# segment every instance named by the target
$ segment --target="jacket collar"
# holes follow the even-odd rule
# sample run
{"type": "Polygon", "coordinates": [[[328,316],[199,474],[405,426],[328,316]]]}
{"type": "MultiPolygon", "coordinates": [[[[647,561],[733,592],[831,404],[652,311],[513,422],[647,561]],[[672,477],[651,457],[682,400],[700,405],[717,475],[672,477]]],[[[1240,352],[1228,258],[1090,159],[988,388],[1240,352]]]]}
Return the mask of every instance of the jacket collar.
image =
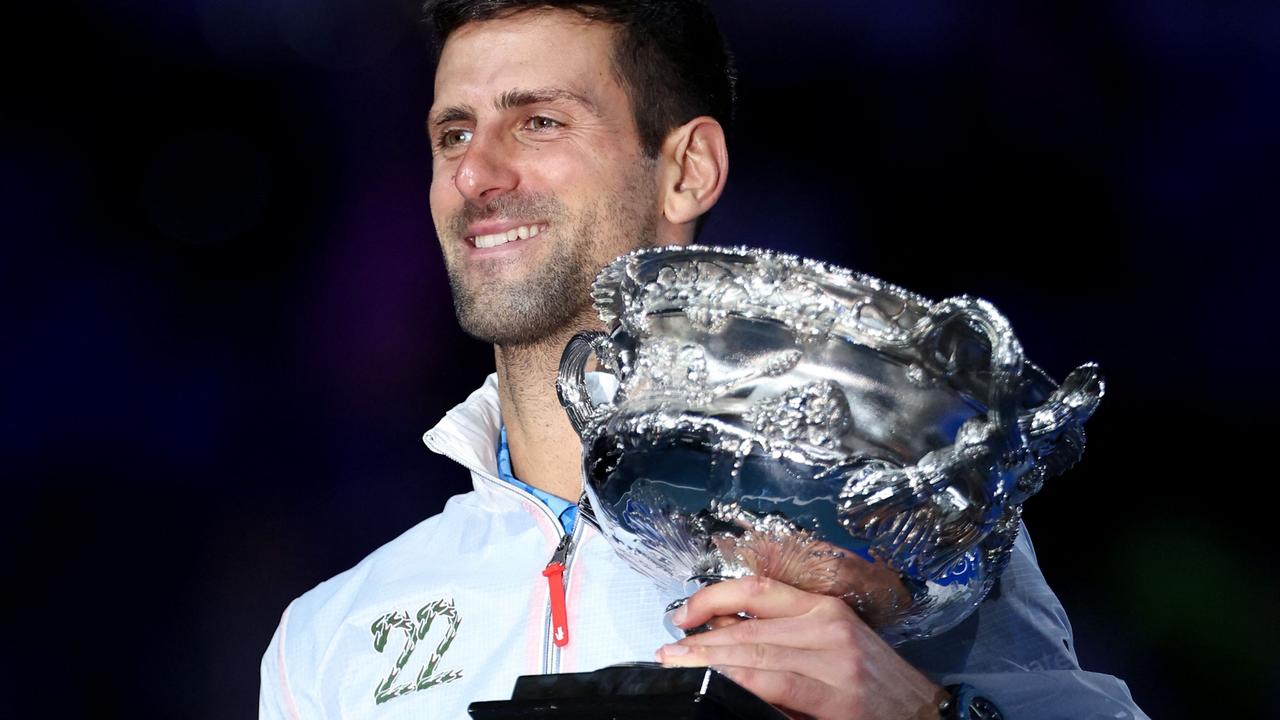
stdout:
{"type": "MultiPolygon", "coordinates": [[[[496,478],[498,473],[496,453],[501,425],[501,417],[496,373],[490,373],[480,388],[476,390],[464,401],[453,408],[432,428],[424,434],[423,439],[428,448],[455,461],[477,474],[496,478]]],[[[477,481],[477,490],[481,489],[477,481]]]]}
{"type": "MultiPolygon", "coordinates": [[[[443,419],[424,434],[423,439],[428,448],[451,459],[472,471],[474,488],[479,492],[487,495],[493,492],[490,483],[498,483],[497,450],[501,425],[501,416],[496,373],[490,373],[480,388],[476,390],[464,401],[447,412],[443,419]]],[[[619,384],[612,374],[591,372],[586,374],[588,393],[597,404],[612,398],[619,384]]]]}

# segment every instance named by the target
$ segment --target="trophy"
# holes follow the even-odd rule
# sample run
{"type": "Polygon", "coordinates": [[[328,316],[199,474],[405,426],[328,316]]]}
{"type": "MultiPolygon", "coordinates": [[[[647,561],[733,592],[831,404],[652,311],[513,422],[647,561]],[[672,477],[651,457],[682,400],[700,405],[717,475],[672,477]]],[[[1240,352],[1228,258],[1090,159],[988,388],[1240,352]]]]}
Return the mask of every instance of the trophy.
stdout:
{"type": "MultiPolygon", "coordinates": [[[[935,303],[876,278],[795,256],[755,249],[691,246],[638,250],[615,260],[598,275],[592,290],[594,304],[607,330],[577,334],[563,352],[556,389],[583,446],[584,493],[602,533],[620,556],[675,597],[686,597],[708,583],[755,574],[844,599],[890,644],[935,635],[957,625],[983,600],[1008,562],[1019,527],[1022,502],[1078,460],[1085,446],[1082,425],[1094,412],[1105,389],[1097,365],[1083,364],[1059,384],[1027,360],[1006,319],[987,301],[963,295],[935,303]],[[596,405],[586,393],[584,371],[592,356],[620,383],[612,401],[596,405]]],[[[648,683],[671,685],[676,670],[652,667],[648,683]]],[[[720,717],[756,717],[745,711],[720,717]]]]}

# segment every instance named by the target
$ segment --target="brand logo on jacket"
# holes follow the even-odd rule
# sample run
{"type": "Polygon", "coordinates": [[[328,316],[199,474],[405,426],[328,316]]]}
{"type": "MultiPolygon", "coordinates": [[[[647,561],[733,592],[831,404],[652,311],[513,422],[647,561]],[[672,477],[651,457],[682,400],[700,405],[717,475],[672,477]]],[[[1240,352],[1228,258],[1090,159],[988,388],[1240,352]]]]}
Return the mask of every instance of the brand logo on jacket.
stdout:
{"type": "Polygon", "coordinates": [[[409,693],[422,690],[461,678],[462,670],[437,671],[439,664],[456,636],[461,619],[456,610],[452,599],[439,599],[420,608],[414,616],[405,611],[394,611],[379,618],[371,626],[374,650],[383,653],[394,630],[404,635],[404,642],[391,670],[374,691],[375,705],[409,693]],[[396,684],[399,675],[411,661],[419,642],[424,641],[439,618],[447,622],[433,651],[419,667],[415,680],[396,684]]]}

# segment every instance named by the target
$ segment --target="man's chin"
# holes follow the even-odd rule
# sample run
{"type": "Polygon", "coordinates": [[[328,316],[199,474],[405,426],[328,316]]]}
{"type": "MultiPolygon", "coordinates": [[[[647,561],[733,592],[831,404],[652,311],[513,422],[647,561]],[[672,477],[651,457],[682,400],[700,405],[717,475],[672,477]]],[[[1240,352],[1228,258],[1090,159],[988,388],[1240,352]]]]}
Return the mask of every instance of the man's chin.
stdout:
{"type": "Polygon", "coordinates": [[[461,329],[469,336],[483,342],[506,348],[522,347],[543,344],[550,338],[557,334],[556,329],[546,330],[541,328],[521,327],[515,327],[507,325],[499,326],[489,323],[485,324],[475,323],[459,318],[461,329]]]}
{"type": "Polygon", "coordinates": [[[563,313],[564,306],[548,302],[546,306],[536,309],[521,303],[500,302],[490,299],[460,299],[455,296],[455,307],[457,319],[462,330],[472,337],[487,343],[508,347],[538,344],[556,336],[573,323],[576,313],[563,313]]]}

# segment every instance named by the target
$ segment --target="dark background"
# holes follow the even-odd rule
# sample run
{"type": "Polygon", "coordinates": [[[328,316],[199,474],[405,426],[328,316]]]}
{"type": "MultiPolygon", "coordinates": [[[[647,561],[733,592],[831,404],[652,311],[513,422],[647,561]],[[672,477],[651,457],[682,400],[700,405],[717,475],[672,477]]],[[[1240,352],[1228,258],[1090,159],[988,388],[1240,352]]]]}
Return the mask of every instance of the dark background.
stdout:
{"type": "MultiPolygon", "coordinates": [[[[19,5],[6,13],[0,179],[4,348],[0,355],[2,530],[7,562],[0,716],[229,718],[255,715],[259,659],[288,600],[353,564],[469,488],[467,474],[426,450],[419,436],[485,377],[491,350],[457,331],[427,207],[430,161],[422,122],[431,99],[430,55],[410,3],[345,0],[110,1],[19,5]]],[[[965,292],[986,297],[1007,313],[1032,358],[1059,378],[1083,360],[1100,361],[1110,381],[1083,463],[1028,503],[1027,516],[1045,573],[1070,611],[1085,667],[1125,677],[1141,706],[1161,718],[1261,716],[1277,681],[1276,577],[1265,546],[1274,529],[1274,325],[1270,294],[1280,228],[1280,2],[1113,0],[1105,3],[918,0],[887,2],[724,2],[715,3],[740,67],[740,102],[728,189],[702,239],[784,249],[856,268],[937,298],[965,292]]]]}

